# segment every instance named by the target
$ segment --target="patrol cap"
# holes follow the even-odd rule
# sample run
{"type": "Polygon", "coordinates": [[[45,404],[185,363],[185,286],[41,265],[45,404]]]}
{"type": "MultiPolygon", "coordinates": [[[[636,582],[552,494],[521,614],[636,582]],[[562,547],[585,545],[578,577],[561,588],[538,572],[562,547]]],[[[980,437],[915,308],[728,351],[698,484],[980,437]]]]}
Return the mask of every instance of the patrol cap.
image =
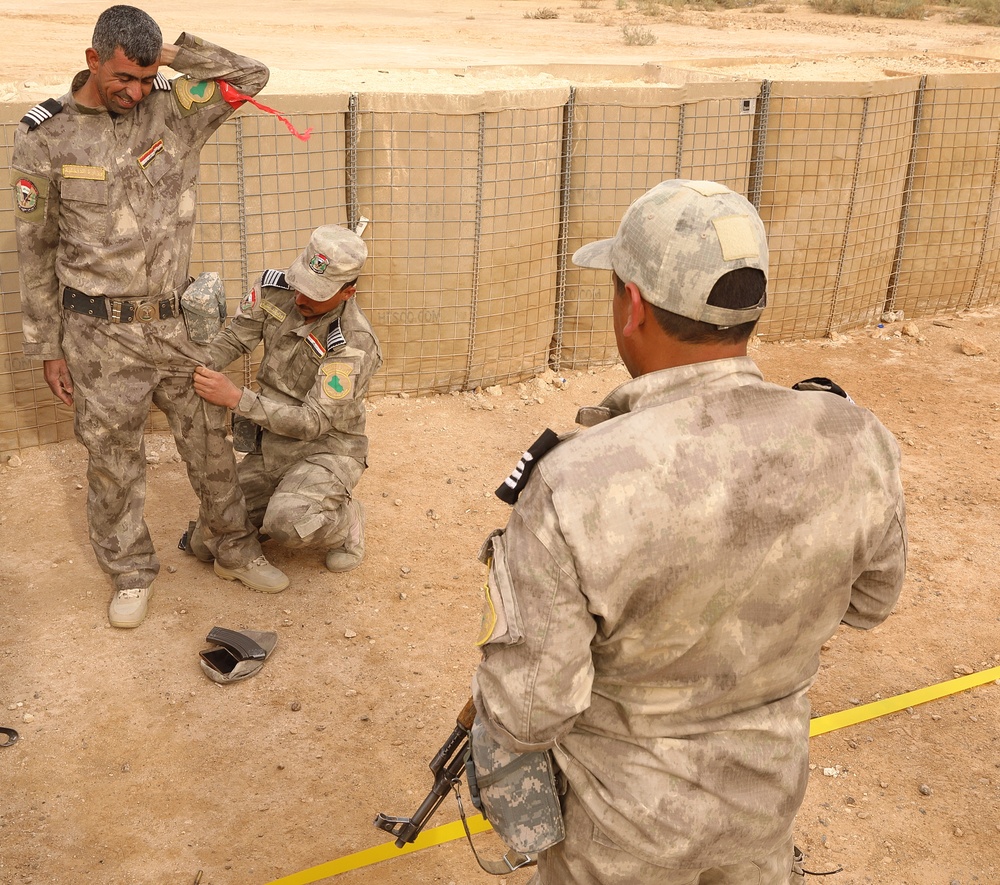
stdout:
{"type": "Polygon", "coordinates": [[[363,267],[368,255],[367,246],[360,236],[345,228],[335,225],[326,225],[318,228],[314,231],[307,246],[286,272],[286,280],[290,286],[312,300],[322,302],[333,298],[344,284],[355,279],[363,267]]]}
{"type": "Polygon", "coordinates": [[[766,305],[766,294],[757,305],[740,310],[712,306],[706,302],[716,281],[729,271],[749,266],[768,274],[768,248],[762,220],[750,202],[719,182],[679,180],[664,181],[637,199],[626,211],[615,237],[588,244],[575,252],[573,262],[579,266],[613,270],[623,282],[635,282],[647,302],[690,319],[719,326],[733,326],[758,319],[766,305]]]}

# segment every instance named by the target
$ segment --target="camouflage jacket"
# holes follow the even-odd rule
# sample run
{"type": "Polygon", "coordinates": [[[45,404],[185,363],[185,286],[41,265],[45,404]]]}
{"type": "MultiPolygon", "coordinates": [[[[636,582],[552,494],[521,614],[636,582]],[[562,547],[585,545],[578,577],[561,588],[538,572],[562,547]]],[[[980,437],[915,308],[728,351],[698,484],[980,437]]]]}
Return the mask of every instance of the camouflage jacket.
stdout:
{"type": "Polygon", "coordinates": [[[127,115],[116,116],[77,104],[72,94],[86,82],[88,71],[77,75],[70,92],[60,99],[62,109],[33,128],[22,122],[15,134],[11,178],[14,189],[25,355],[42,359],[61,359],[61,292],[68,285],[89,295],[141,299],[169,297],[187,282],[195,219],[196,190],[201,148],[234,110],[223,98],[216,80],[223,79],[245,94],[257,94],[268,81],[266,66],[184,33],[176,40],[180,48],[171,67],[187,75],[170,81],[158,73],[152,92],[127,115]]]}
{"type": "Polygon", "coordinates": [[[617,387],[598,408],[582,409],[577,421],[591,426],[562,442],[537,463],[504,530],[485,545],[492,555],[482,637],[483,657],[473,686],[477,709],[495,740],[518,753],[552,746],[555,758],[600,831],[626,851],[661,866],[698,868],[743,860],[779,846],[789,831],[807,784],[809,709],[807,691],[818,671],[820,647],[844,622],[865,629],[886,619],[898,598],[905,571],[905,516],[896,440],[869,411],[829,392],[799,392],[766,383],[750,358],[701,363],[644,375],[617,387]]]}
{"type": "Polygon", "coordinates": [[[367,455],[365,398],[371,378],[382,362],[379,342],[369,322],[353,298],[315,320],[305,321],[294,304],[295,292],[289,288],[282,271],[266,270],[240,303],[240,308],[227,328],[209,345],[215,367],[220,370],[244,353],[250,353],[263,341],[264,353],[257,374],[258,392],[245,387],[236,411],[263,427],[262,450],[266,462],[290,463],[321,452],[348,455],[364,462],[367,455]]]}

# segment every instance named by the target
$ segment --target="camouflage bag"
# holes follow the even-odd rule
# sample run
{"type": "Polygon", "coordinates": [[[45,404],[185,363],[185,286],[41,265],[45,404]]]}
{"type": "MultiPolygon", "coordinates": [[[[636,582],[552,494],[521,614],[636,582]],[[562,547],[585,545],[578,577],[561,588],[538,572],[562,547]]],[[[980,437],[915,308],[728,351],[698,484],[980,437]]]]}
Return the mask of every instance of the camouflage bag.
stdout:
{"type": "Polygon", "coordinates": [[[189,285],[180,298],[181,309],[185,322],[190,340],[199,344],[209,344],[220,330],[226,316],[226,306],[224,288],[218,273],[206,272],[201,274],[189,285]]]}
{"type": "Polygon", "coordinates": [[[468,771],[468,779],[474,802],[506,845],[518,852],[533,855],[563,840],[565,836],[554,760],[550,751],[539,751],[522,754],[511,753],[495,743],[477,717],[471,732],[471,765],[468,771]]]}

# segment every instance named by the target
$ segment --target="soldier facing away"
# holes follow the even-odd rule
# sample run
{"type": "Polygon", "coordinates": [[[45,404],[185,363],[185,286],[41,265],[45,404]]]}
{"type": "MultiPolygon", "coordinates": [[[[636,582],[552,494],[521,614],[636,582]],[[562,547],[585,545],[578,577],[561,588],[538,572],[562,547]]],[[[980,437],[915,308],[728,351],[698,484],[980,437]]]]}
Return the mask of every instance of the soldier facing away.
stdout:
{"type": "Polygon", "coordinates": [[[190,339],[178,303],[188,284],[200,149],[241,102],[229,99],[231,88],[253,96],[266,85],[266,66],[183,32],[174,44],[165,44],[155,20],[134,6],[111,6],[98,17],[86,65],[62,99],[45,101],[24,116],[15,136],[11,176],[15,202],[25,355],[43,360],[46,383],[62,402],[75,408],[75,433],[89,451],[87,515],[91,542],[101,568],[111,577],[115,590],[108,610],[111,625],[134,628],[143,621],[159,565],[143,515],[145,500],[144,428],[152,401],[165,413],[200,504],[200,516],[218,537],[219,574],[261,591],[274,592],[287,587],[288,579],[264,558],[236,479],[235,457],[225,431],[225,410],[202,401],[190,387],[190,371],[205,360],[205,348],[190,339]],[[158,69],[167,64],[184,75],[169,82],[158,69]]]}
{"type": "Polygon", "coordinates": [[[764,307],[768,256],[764,226],[750,203],[719,183],[675,180],[657,185],[629,207],[614,238],[584,246],[573,257],[577,265],[612,270],[614,327],[619,352],[631,376],[598,406],[580,410],[577,420],[586,428],[560,441],[508,482],[515,505],[506,529],[491,536],[481,553],[490,570],[481,640],[483,656],[473,683],[478,728],[489,744],[519,754],[550,749],[565,789],[559,797],[566,836],[540,852],[535,880],[542,885],[747,885],[802,881],[793,854],[793,823],[808,777],[809,689],[817,673],[820,647],[843,623],[866,630],[885,620],[897,600],[905,572],[906,538],[899,449],[892,435],[867,409],[825,391],[799,392],[767,383],[747,353],[747,342],[764,307]]]}

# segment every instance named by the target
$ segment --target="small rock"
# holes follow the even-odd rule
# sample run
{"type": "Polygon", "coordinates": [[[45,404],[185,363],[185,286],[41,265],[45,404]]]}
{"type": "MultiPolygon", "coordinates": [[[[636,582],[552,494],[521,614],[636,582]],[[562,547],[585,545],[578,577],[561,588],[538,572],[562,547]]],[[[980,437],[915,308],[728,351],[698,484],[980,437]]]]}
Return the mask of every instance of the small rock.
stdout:
{"type": "Polygon", "coordinates": [[[962,353],[968,356],[977,356],[985,354],[985,347],[977,342],[968,339],[961,341],[960,348],[962,353]]]}
{"type": "Polygon", "coordinates": [[[345,691],[345,696],[348,697],[354,697],[358,694],[357,690],[351,689],[349,689],[345,691]]]}
{"type": "Polygon", "coordinates": [[[921,784],[918,789],[920,794],[924,796],[929,796],[932,794],[932,790],[929,786],[925,784],[921,784]]]}
{"type": "Polygon", "coordinates": [[[823,775],[830,777],[838,777],[839,773],[836,767],[823,767],[823,775]]]}
{"type": "Polygon", "coordinates": [[[398,498],[394,500],[394,505],[398,507],[403,505],[402,504],[402,500],[398,498]]]}
{"type": "Polygon", "coordinates": [[[351,629],[347,629],[344,634],[345,638],[355,638],[357,635],[356,631],[351,629]]]}
{"type": "Polygon", "coordinates": [[[22,719],[23,723],[30,723],[34,721],[34,716],[29,713],[24,713],[22,719]]]}
{"type": "Polygon", "coordinates": [[[485,389],[486,393],[491,396],[496,397],[502,396],[503,392],[502,387],[498,386],[490,386],[485,389]]]}
{"type": "Polygon", "coordinates": [[[915,338],[921,337],[920,336],[919,328],[915,322],[909,322],[902,325],[901,331],[904,336],[915,338]]]}
{"type": "Polygon", "coordinates": [[[411,570],[411,568],[407,566],[401,566],[400,568],[400,572],[402,575],[406,575],[410,574],[411,570]]]}
{"type": "Polygon", "coordinates": [[[8,459],[6,463],[8,467],[14,468],[18,468],[22,466],[23,462],[21,458],[17,455],[11,454],[8,459]]]}
{"type": "Polygon", "coordinates": [[[172,565],[168,565],[167,564],[166,569],[168,573],[173,574],[177,572],[177,568],[172,565]]]}
{"type": "Polygon", "coordinates": [[[399,595],[399,600],[403,600],[407,599],[407,594],[404,592],[400,592],[399,595]]]}
{"type": "Polygon", "coordinates": [[[290,703],[290,711],[297,712],[301,710],[301,703],[298,701],[294,701],[290,703]]]}

